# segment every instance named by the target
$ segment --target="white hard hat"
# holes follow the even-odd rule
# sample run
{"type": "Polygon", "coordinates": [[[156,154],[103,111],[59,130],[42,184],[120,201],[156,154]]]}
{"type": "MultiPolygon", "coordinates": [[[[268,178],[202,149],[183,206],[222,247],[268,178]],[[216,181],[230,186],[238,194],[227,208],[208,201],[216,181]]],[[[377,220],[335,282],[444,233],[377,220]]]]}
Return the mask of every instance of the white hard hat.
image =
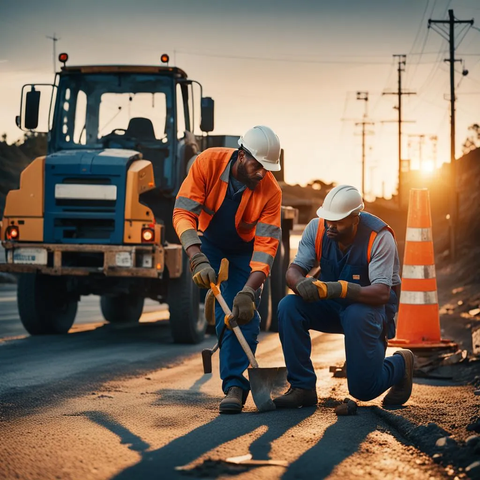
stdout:
{"type": "Polygon", "coordinates": [[[238,141],[238,145],[243,148],[249,153],[268,171],[281,171],[280,158],[280,142],[278,137],[268,126],[255,126],[247,131],[238,141]]]}
{"type": "Polygon", "coordinates": [[[317,214],[319,217],[329,221],[338,221],[344,219],[354,212],[357,213],[364,209],[364,204],[360,192],[355,187],[348,185],[339,185],[334,188],[327,194],[321,207],[317,210],[317,214]]]}

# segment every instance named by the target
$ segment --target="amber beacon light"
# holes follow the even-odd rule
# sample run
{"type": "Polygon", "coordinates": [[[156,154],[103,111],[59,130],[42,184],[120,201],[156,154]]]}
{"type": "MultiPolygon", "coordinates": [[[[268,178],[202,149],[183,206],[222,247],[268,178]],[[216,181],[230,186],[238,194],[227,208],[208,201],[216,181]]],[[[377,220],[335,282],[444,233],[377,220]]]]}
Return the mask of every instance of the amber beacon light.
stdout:
{"type": "Polygon", "coordinates": [[[169,60],[169,55],[167,54],[162,54],[161,57],[161,62],[164,63],[168,64],[169,60]]]}

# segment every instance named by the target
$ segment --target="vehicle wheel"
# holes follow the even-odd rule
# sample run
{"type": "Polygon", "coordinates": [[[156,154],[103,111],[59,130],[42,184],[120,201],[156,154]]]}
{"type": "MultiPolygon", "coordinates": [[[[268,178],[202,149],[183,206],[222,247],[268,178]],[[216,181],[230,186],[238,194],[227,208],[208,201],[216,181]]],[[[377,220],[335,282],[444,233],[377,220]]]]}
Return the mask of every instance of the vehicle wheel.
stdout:
{"type": "Polygon", "coordinates": [[[101,296],[100,302],[101,310],[105,320],[113,324],[130,323],[134,323],[138,322],[142,314],[144,305],[144,298],[136,295],[126,294],[120,294],[122,295],[101,296]]]}
{"type": "Polygon", "coordinates": [[[200,291],[193,281],[189,269],[189,262],[187,256],[183,253],[183,270],[180,278],[170,279],[169,284],[168,302],[170,313],[170,322],[172,334],[175,343],[180,343],[193,344],[201,342],[204,338],[207,324],[204,314],[200,310],[200,291]]]}
{"type": "Polygon", "coordinates": [[[62,334],[67,333],[73,324],[77,313],[78,300],[69,293],[66,288],[65,278],[36,274],[22,274],[19,279],[17,294],[17,300],[20,318],[23,325],[27,332],[32,335],[53,334],[62,334]]]}
{"type": "Polygon", "coordinates": [[[263,287],[260,304],[258,308],[258,312],[260,316],[261,320],[260,325],[261,331],[268,331],[270,327],[271,323],[272,316],[271,289],[271,277],[268,277],[265,281],[263,287]]]}

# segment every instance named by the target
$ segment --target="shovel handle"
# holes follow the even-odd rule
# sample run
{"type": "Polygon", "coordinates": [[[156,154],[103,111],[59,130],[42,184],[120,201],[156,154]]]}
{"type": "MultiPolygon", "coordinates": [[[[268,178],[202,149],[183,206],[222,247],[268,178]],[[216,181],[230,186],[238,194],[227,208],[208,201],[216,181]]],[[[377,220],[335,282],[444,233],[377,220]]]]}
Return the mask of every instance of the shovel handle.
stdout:
{"type": "Polygon", "coordinates": [[[259,366],[241,330],[236,321],[231,319],[232,313],[230,309],[226,303],[217,285],[216,286],[212,281],[211,285],[211,289],[225,314],[230,317],[230,325],[240,344],[242,348],[247,356],[250,363],[253,368],[258,368],[259,366]]]}

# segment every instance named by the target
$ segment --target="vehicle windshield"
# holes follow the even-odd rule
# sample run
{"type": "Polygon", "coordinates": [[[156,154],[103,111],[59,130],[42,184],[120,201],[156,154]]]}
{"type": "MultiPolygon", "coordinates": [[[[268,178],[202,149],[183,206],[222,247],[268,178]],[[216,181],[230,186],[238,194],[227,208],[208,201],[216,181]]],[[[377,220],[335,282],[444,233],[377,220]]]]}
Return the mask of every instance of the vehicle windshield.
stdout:
{"type": "Polygon", "coordinates": [[[172,79],[153,74],[137,73],[94,73],[90,74],[72,73],[61,77],[59,87],[52,134],[61,149],[78,148],[133,148],[140,145],[154,147],[168,144],[173,135],[174,129],[172,79]]]}

